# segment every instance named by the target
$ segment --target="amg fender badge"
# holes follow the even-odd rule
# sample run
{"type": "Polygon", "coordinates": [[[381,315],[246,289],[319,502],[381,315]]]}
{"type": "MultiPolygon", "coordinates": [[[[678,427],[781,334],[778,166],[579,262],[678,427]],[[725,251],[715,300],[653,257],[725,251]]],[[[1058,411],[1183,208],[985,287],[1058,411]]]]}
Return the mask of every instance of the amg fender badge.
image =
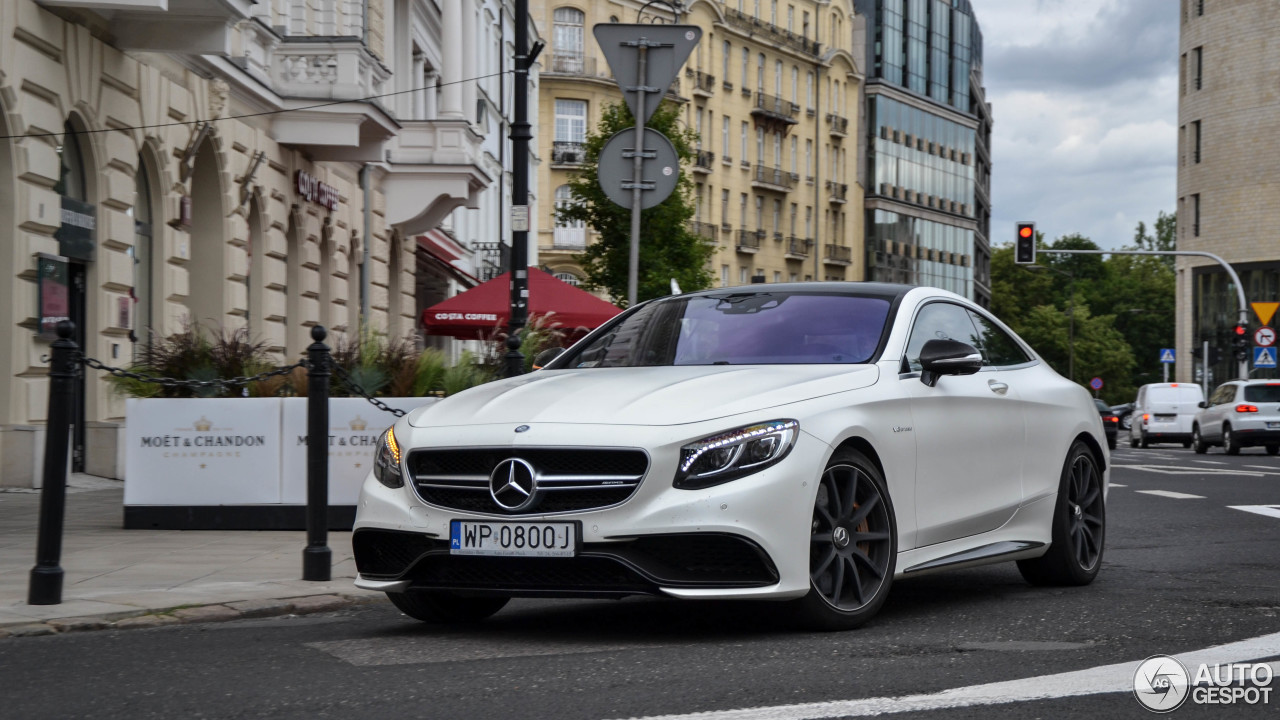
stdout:
{"type": "Polygon", "coordinates": [[[912,427],[908,426],[894,426],[892,429],[894,433],[907,432],[912,431],[912,427]]]}

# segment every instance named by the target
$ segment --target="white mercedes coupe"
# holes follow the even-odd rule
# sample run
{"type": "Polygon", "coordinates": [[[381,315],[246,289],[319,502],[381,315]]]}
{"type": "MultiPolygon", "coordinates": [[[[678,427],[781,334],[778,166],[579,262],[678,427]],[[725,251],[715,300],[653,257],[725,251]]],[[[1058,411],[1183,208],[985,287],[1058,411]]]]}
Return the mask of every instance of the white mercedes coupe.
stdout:
{"type": "Polygon", "coordinates": [[[407,414],[384,434],[359,500],[353,540],[359,587],[384,592],[406,614],[422,621],[472,621],[491,616],[513,597],[613,597],[642,594],[684,599],[774,599],[810,628],[856,628],[881,609],[894,580],[946,569],[1015,560],[1024,578],[1036,585],[1085,585],[1097,575],[1104,550],[1108,455],[1104,428],[1087,390],[1061,377],[990,313],[953,293],[931,288],[865,283],[804,283],[716,289],[642,302],[610,321],[533,373],[482,385],[407,414]]]}

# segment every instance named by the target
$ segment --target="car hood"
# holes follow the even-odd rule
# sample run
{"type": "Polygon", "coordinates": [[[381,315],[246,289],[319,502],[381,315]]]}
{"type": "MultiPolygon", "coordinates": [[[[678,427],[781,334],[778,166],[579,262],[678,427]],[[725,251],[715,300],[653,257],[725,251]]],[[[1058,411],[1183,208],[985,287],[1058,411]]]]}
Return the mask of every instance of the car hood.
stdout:
{"type": "Polygon", "coordinates": [[[823,365],[709,366],[652,367],[544,370],[479,386],[413,412],[408,419],[413,427],[424,427],[537,422],[624,425],[677,425],[715,419],[866,387],[876,382],[879,371],[875,365],[823,365]]]}

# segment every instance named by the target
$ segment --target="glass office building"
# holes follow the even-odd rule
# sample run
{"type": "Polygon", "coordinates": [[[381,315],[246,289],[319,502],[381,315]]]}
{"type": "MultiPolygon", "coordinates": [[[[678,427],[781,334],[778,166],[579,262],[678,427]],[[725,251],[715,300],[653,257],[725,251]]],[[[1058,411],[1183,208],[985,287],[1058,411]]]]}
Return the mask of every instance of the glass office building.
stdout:
{"type": "Polygon", "coordinates": [[[861,148],[865,155],[867,279],[944,287],[988,306],[990,299],[990,143],[991,115],[981,80],[982,37],[969,0],[854,0],[858,13],[868,18],[866,103],[868,120],[861,148]]]}

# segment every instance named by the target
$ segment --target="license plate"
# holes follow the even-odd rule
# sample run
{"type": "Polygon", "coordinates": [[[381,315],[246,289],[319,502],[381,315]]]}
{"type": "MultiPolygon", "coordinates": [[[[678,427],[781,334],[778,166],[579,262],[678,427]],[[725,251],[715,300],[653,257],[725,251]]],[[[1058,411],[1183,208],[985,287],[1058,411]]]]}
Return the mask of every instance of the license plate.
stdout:
{"type": "Polygon", "coordinates": [[[450,553],[454,555],[506,556],[529,557],[571,557],[575,555],[579,542],[578,524],[574,522],[492,522],[451,520],[450,553]]]}

